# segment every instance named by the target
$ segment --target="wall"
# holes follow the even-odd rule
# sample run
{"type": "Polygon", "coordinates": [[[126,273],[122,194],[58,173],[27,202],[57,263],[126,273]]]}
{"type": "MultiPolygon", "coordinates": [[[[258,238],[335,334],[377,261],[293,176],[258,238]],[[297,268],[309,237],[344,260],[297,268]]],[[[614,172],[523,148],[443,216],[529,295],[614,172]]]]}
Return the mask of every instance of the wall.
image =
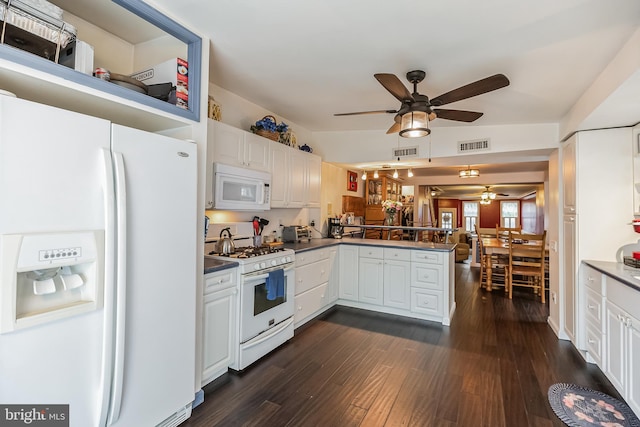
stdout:
{"type": "Polygon", "coordinates": [[[358,178],[358,190],[355,192],[347,190],[347,174],[348,170],[328,163],[322,163],[322,184],[321,193],[320,224],[322,235],[327,235],[327,218],[342,214],[342,195],[357,196],[364,197],[364,183],[359,175],[358,178]],[[329,211],[329,205],[331,205],[331,211],[329,211]]]}
{"type": "Polygon", "coordinates": [[[500,224],[500,205],[498,201],[495,201],[490,204],[486,205],[480,205],[479,222],[479,228],[495,228],[496,224],[500,224]]]}

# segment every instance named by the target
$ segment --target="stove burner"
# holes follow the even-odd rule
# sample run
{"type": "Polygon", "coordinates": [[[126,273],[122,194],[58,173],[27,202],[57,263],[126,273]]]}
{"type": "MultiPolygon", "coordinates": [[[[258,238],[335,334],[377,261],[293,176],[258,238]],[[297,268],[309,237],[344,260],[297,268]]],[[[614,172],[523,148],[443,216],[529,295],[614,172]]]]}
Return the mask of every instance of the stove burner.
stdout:
{"type": "Polygon", "coordinates": [[[283,251],[286,249],[279,247],[261,246],[263,247],[242,247],[236,248],[235,253],[231,254],[221,254],[214,251],[209,252],[209,255],[222,256],[233,258],[248,258],[260,256],[267,255],[283,251]]]}

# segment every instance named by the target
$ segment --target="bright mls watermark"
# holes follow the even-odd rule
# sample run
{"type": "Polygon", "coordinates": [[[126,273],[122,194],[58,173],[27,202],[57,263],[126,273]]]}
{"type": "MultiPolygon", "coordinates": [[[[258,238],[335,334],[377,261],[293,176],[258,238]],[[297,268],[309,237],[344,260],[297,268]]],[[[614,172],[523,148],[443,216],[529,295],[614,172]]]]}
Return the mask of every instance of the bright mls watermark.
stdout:
{"type": "Polygon", "coordinates": [[[48,405],[4,405],[0,404],[0,427],[34,426],[35,427],[69,427],[69,405],[64,404],[48,405]]]}

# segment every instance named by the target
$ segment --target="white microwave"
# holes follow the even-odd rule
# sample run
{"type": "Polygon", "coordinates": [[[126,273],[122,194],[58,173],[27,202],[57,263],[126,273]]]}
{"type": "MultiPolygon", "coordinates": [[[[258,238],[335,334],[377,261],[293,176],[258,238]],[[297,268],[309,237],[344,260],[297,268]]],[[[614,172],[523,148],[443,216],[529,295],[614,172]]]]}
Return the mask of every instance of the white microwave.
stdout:
{"type": "Polygon", "coordinates": [[[214,163],[213,186],[213,208],[224,210],[270,210],[270,196],[271,174],[267,172],[259,171],[218,163],[214,163]]]}

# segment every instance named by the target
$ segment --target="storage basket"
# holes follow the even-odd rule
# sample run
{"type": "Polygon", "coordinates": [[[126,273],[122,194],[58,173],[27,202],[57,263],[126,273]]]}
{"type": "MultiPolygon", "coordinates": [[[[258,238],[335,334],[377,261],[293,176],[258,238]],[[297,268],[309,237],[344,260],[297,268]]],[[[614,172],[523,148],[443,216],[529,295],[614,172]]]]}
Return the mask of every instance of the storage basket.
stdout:
{"type": "MultiPolygon", "coordinates": [[[[266,129],[259,129],[255,131],[256,134],[274,141],[279,141],[280,136],[279,132],[264,130],[266,129]]],[[[277,122],[274,116],[268,115],[264,116],[262,120],[269,118],[275,123],[277,123],[277,122]]]]}

